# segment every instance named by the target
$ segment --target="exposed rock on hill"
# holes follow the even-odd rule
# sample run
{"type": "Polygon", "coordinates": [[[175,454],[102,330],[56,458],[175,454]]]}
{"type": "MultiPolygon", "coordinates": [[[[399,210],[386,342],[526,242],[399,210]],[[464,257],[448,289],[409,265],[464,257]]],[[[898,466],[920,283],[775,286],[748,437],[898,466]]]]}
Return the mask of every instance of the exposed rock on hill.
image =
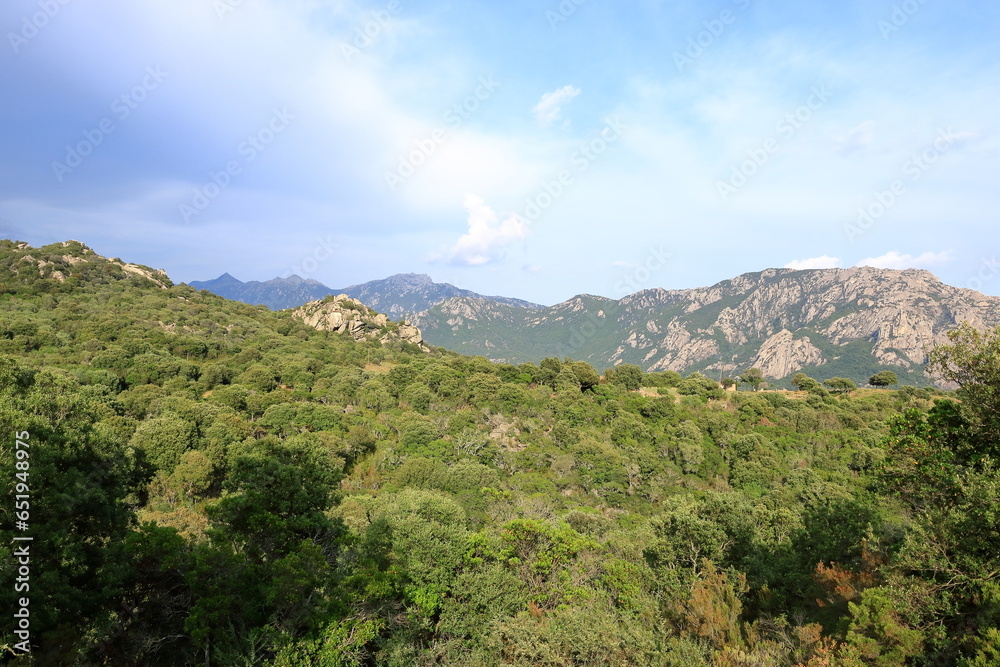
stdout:
{"type": "Polygon", "coordinates": [[[119,280],[135,277],[147,280],[157,287],[165,289],[173,285],[163,269],[154,269],[147,266],[125,262],[120,259],[103,257],[79,241],[69,240],[35,248],[26,243],[3,240],[4,247],[13,251],[7,260],[10,272],[15,276],[27,278],[26,271],[38,275],[32,277],[55,281],[70,288],[81,280],[119,280]]]}
{"type": "Polygon", "coordinates": [[[763,343],[754,359],[750,362],[750,366],[759,368],[766,377],[781,378],[791,375],[806,367],[823,365],[826,361],[818,348],[811,344],[808,336],[795,340],[791,331],[782,329],[763,343]]]}
{"type": "Polygon", "coordinates": [[[419,328],[407,324],[390,321],[386,315],[374,311],[357,300],[342,294],[305,304],[293,311],[293,316],[300,319],[306,324],[320,330],[331,331],[350,336],[356,340],[377,339],[381,341],[400,340],[405,342],[423,346],[423,339],[419,328]]]}

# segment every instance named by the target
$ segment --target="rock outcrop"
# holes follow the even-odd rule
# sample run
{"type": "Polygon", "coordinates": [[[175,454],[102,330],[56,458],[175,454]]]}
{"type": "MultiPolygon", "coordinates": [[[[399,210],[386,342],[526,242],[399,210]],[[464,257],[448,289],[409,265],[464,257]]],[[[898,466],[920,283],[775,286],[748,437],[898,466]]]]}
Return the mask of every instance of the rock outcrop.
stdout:
{"type": "Polygon", "coordinates": [[[754,359],[750,362],[750,366],[759,368],[766,377],[781,378],[793,374],[803,368],[822,365],[825,361],[821,351],[811,343],[807,336],[797,340],[788,329],[782,329],[781,331],[767,339],[760,348],[754,359]]]}
{"type": "MultiPolygon", "coordinates": [[[[105,258],[79,241],[71,240],[35,248],[24,242],[13,243],[5,241],[18,251],[17,263],[37,271],[40,277],[54,280],[63,284],[69,277],[85,275],[88,269],[101,266],[109,271],[106,275],[122,277],[134,276],[146,279],[161,289],[166,289],[174,284],[169,279],[165,270],[132,263],[127,263],[118,258],[105,258]]],[[[22,269],[16,266],[11,269],[15,274],[19,273],[22,269]]]]}
{"type": "Polygon", "coordinates": [[[292,314],[309,326],[325,331],[330,331],[350,336],[356,340],[373,339],[384,341],[398,340],[425,347],[420,329],[409,324],[390,321],[385,314],[378,313],[357,300],[342,294],[337,296],[329,296],[324,299],[310,302],[294,310],[292,314]]]}

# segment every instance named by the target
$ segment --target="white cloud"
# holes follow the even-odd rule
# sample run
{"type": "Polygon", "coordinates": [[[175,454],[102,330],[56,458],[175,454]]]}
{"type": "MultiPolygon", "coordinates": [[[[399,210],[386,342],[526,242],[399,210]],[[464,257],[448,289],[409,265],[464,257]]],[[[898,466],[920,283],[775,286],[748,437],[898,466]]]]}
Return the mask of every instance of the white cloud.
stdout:
{"type": "Polygon", "coordinates": [[[800,260],[792,260],[783,267],[798,270],[836,268],[840,267],[841,259],[824,255],[819,257],[800,260]]]}
{"type": "Polygon", "coordinates": [[[543,128],[549,127],[554,121],[558,120],[561,110],[561,105],[579,95],[581,90],[571,85],[567,85],[552,92],[545,93],[533,109],[538,125],[543,128]]]}
{"type": "Polygon", "coordinates": [[[928,268],[944,264],[952,259],[952,252],[944,251],[938,253],[926,252],[916,256],[900,253],[896,251],[890,251],[881,256],[863,259],[855,266],[869,266],[877,268],[896,269],[921,268],[928,268]]]}
{"type": "Polygon", "coordinates": [[[527,227],[521,222],[515,213],[499,224],[495,213],[478,195],[466,194],[464,203],[468,213],[468,232],[460,237],[454,246],[429,258],[432,261],[444,260],[456,265],[477,266],[484,265],[497,258],[504,247],[515,241],[524,239],[527,234],[527,227]]]}

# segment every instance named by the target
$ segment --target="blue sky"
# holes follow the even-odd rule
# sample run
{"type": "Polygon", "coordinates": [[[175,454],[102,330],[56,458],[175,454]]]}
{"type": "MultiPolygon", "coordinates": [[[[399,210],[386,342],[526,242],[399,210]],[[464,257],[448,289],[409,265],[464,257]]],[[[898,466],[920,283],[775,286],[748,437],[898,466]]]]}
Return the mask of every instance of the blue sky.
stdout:
{"type": "Polygon", "coordinates": [[[769,267],[879,266],[928,268],[948,283],[1000,295],[1000,147],[997,130],[1000,89],[1000,6],[991,2],[925,0],[803,3],[756,0],[599,2],[594,0],[540,2],[288,0],[138,0],[124,4],[78,0],[7,0],[0,8],[0,90],[0,236],[40,244],[74,238],[102,253],[165,269],[175,281],[205,280],[227,271],[245,281],[294,273],[339,287],[413,270],[476,291],[554,303],[583,292],[615,297],[645,287],[693,288],[769,267]]]}

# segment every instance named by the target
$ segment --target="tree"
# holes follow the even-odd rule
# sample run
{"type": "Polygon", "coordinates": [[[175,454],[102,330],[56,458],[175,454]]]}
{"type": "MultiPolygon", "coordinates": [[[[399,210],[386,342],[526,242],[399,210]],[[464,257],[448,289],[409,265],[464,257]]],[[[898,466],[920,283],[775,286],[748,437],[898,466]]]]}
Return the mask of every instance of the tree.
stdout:
{"type": "Polygon", "coordinates": [[[643,373],[640,367],[632,364],[621,364],[613,368],[605,370],[605,380],[610,384],[615,384],[621,386],[630,391],[639,389],[642,385],[643,373]]]}
{"type": "Polygon", "coordinates": [[[724,389],[728,390],[732,387],[737,386],[737,382],[734,378],[726,377],[721,380],[721,384],[724,389]]]}
{"type": "Polygon", "coordinates": [[[179,463],[174,469],[169,480],[169,484],[190,500],[195,496],[202,494],[210,487],[213,480],[214,469],[211,459],[203,452],[196,450],[189,450],[182,455],[179,463]]]}
{"type": "Polygon", "coordinates": [[[939,374],[942,379],[959,385],[958,395],[962,400],[963,409],[978,432],[979,440],[986,449],[995,453],[1000,439],[1000,328],[987,332],[980,332],[965,322],[957,329],[948,333],[950,344],[940,345],[933,349],[929,356],[928,370],[939,374]]]}
{"type": "Polygon", "coordinates": [[[751,385],[754,391],[757,391],[764,380],[764,376],[761,370],[756,367],[752,367],[743,372],[737,379],[742,383],[751,385]]]}
{"type": "Polygon", "coordinates": [[[593,390],[599,383],[600,377],[595,369],[589,363],[582,361],[575,361],[570,364],[573,372],[580,385],[582,391],[593,390]]]}
{"type": "Polygon", "coordinates": [[[274,390],[278,385],[276,373],[271,369],[261,364],[255,364],[248,369],[237,378],[236,382],[265,393],[274,390]]]}
{"type": "Polygon", "coordinates": [[[791,384],[801,391],[808,391],[821,387],[820,383],[816,380],[801,372],[799,372],[792,377],[791,384]]]}
{"type": "Polygon", "coordinates": [[[684,395],[693,395],[702,396],[708,399],[720,399],[724,397],[724,393],[717,382],[697,372],[692,373],[679,384],[677,389],[679,394],[684,395]]]}
{"type": "Polygon", "coordinates": [[[147,458],[157,469],[169,474],[180,461],[183,454],[191,447],[193,439],[193,425],[173,413],[167,413],[161,416],[144,421],[139,425],[131,439],[130,446],[144,451],[147,458]]]}
{"type": "MultiPolygon", "coordinates": [[[[77,664],[78,652],[92,642],[108,623],[118,605],[116,593],[122,583],[125,540],[135,522],[134,502],[151,477],[142,457],[92,427],[104,407],[73,380],[49,371],[31,371],[10,357],[0,356],[0,428],[6,442],[0,449],[0,466],[8,477],[5,483],[7,508],[15,509],[15,492],[23,502],[17,509],[26,513],[31,542],[14,542],[14,512],[6,510],[0,539],[13,546],[0,561],[6,584],[0,598],[0,604],[13,613],[20,597],[30,597],[30,636],[33,664],[77,664]],[[21,556],[30,559],[30,587],[16,592],[14,578],[21,556]]],[[[9,630],[7,641],[18,641],[9,630]]]]}
{"type": "Polygon", "coordinates": [[[342,475],[335,456],[328,448],[310,445],[307,440],[281,442],[269,437],[235,460],[224,485],[227,494],[206,510],[212,526],[208,531],[209,541],[195,546],[193,567],[186,579],[195,596],[184,627],[205,655],[227,645],[234,651],[267,624],[282,633],[297,634],[329,617],[338,592],[331,584],[332,568],[343,538],[343,523],[326,515],[336,500],[334,491],[342,475]]]}
{"type": "Polygon", "coordinates": [[[826,380],[822,383],[831,388],[832,390],[845,393],[849,393],[857,388],[857,385],[851,380],[847,378],[834,377],[826,380]]]}
{"type": "Polygon", "coordinates": [[[883,388],[892,385],[898,385],[898,376],[892,371],[882,371],[875,374],[869,378],[868,383],[873,386],[883,388]]]}
{"type": "Polygon", "coordinates": [[[546,357],[540,363],[540,372],[539,374],[541,383],[549,386],[554,392],[556,389],[556,380],[562,368],[562,364],[558,358],[550,357],[546,357]]]}

